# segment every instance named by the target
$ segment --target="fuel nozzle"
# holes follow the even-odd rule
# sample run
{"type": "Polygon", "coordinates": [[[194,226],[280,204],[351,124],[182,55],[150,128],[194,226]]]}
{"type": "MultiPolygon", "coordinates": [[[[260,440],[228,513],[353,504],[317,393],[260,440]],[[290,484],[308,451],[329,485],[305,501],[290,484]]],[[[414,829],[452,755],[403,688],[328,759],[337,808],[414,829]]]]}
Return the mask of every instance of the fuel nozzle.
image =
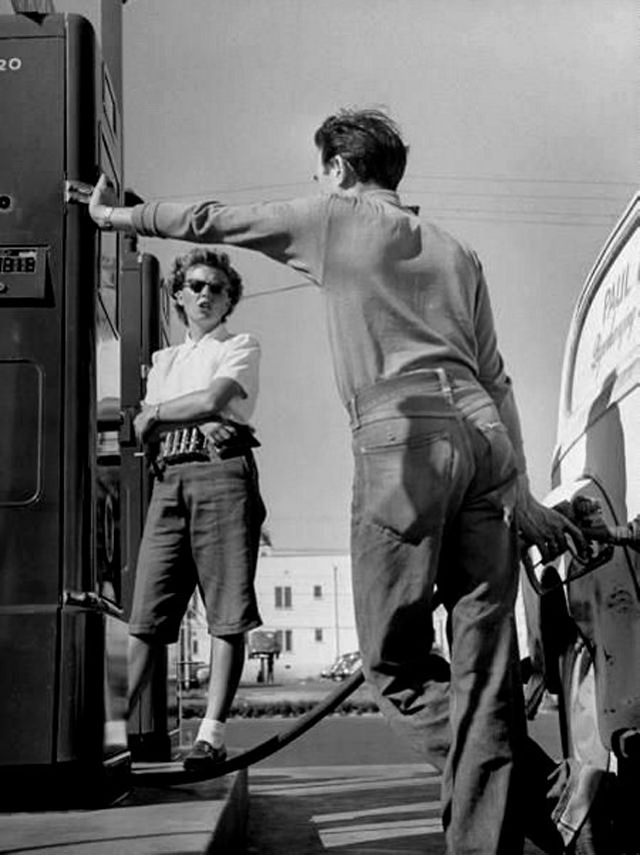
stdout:
{"type": "Polygon", "coordinates": [[[623,525],[611,525],[606,522],[602,505],[598,500],[583,496],[577,496],[570,502],[562,502],[556,508],[578,526],[587,540],[597,543],[618,546],[627,546],[632,549],[640,552],[640,515],[623,525]]]}

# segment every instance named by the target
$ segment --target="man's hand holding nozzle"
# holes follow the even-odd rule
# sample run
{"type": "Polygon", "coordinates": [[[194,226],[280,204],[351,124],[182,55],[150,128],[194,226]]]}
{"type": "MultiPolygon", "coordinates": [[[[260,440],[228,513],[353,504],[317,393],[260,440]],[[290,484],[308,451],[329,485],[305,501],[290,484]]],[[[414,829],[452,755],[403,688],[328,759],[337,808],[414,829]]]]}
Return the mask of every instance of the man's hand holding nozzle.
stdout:
{"type": "Polygon", "coordinates": [[[551,562],[569,548],[568,537],[572,542],[579,556],[586,556],[588,551],[587,542],[580,529],[574,522],[558,510],[546,507],[536,500],[531,493],[526,476],[521,476],[518,480],[516,511],[519,533],[525,546],[536,546],[544,563],[551,562]]]}

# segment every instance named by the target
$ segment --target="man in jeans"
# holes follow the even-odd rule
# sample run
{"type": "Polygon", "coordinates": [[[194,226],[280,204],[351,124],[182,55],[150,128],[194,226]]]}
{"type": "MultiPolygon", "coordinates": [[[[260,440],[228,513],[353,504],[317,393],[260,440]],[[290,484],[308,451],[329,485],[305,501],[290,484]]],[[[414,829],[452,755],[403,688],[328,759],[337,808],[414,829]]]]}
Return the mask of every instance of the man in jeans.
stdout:
{"type": "Polygon", "coordinates": [[[514,618],[518,573],[517,535],[538,546],[545,559],[565,551],[567,531],[580,543],[581,535],[565,518],[539,504],[530,493],[515,400],[498,350],[487,286],[476,254],[402,204],[396,192],[406,165],[406,148],[396,125],[383,112],[342,111],[328,118],[316,132],[318,196],[273,203],[232,206],[211,202],[188,205],[163,202],[115,209],[104,178],[98,183],[90,202],[90,214],[100,226],[134,230],[143,235],[233,245],[257,250],[304,273],[324,291],[335,375],[352,426],[355,475],[352,515],[352,562],[356,617],[365,673],[383,711],[429,761],[443,770],[443,819],[449,855],[515,855],[522,851],[524,823],[548,852],[562,852],[588,809],[583,779],[554,764],[526,738],[514,618]],[[434,679],[430,652],[433,638],[432,615],[435,588],[450,614],[452,638],[451,683],[434,679]]]}

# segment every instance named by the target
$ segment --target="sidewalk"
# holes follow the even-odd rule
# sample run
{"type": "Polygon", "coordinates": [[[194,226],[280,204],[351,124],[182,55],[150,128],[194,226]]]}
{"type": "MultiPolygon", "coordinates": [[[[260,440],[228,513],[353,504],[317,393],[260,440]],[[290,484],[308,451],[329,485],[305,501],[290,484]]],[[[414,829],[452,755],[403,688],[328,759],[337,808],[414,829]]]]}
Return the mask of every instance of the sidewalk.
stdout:
{"type": "Polygon", "coordinates": [[[82,810],[0,813],[0,853],[15,855],[91,855],[193,855],[214,852],[218,855],[241,855],[246,837],[248,798],[246,769],[216,780],[167,788],[157,787],[138,787],[116,805],[97,810],[82,810]]]}

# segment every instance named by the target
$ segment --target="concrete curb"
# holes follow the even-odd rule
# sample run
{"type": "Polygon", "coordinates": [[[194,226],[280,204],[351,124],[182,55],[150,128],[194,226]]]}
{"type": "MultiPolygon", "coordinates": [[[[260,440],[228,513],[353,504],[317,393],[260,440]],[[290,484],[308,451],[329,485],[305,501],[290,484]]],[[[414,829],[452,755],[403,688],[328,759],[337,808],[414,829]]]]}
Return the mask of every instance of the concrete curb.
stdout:
{"type": "MultiPolygon", "coordinates": [[[[97,810],[84,810],[5,813],[0,816],[0,851],[13,854],[46,855],[53,850],[59,855],[111,855],[122,852],[132,855],[159,855],[179,852],[183,855],[213,855],[240,855],[245,849],[248,818],[248,787],[246,769],[223,777],[190,785],[158,787],[137,787],[116,805],[97,810]]],[[[171,764],[167,764],[167,780],[170,780],[171,764]]]]}

